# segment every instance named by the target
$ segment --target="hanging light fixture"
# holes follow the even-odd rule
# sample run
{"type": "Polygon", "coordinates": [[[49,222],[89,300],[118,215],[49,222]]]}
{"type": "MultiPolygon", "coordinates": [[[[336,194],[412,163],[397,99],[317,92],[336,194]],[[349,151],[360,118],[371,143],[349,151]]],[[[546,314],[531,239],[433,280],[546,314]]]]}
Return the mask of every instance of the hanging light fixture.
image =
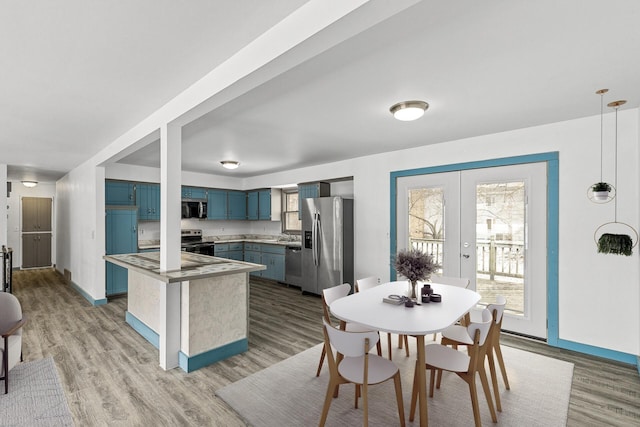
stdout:
{"type": "Polygon", "coordinates": [[[596,203],[606,203],[612,200],[615,194],[615,187],[603,180],[603,109],[604,105],[603,100],[604,94],[608,92],[608,89],[601,89],[595,92],[601,97],[600,132],[600,181],[590,186],[587,191],[588,197],[590,200],[596,203]]]}
{"type": "MultiPolygon", "coordinates": [[[[628,224],[618,221],[617,214],[617,197],[614,203],[614,221],[603,224],[597,228],[594,234],[594,239],[596,242],[599,253],[604,253],[630,256],[634,247],[638,244],[638,234],[637,230],[628,224]]],[[[620,100],[609,103],[607,106],[615,109],[615,138],[614,153],[615,157],[614,178],[614,183],[617,187],[617,173],[618,157],[617,153],[618,133],[618,111],[619,107],[625,104],[627,100],[620,100]]]]}
{"type": "Polygon", "coordinates": [[[426,110],[430,106],[427,102],[416,100],[411,101],[406,101],[397,103],[390,107],[390,111],[397,120],[406,121],[412,121],[417,119],[423,116],[426,110]]]}
{"type": "Polygon", "coordinates": [[[38,183],[37,181],[21,181],[24,186],[30,188],[31,188],[35,187],[38,183]]]}
{"type": "Polygon", "coordinates": [[[238,168],[239,164],[239,162],[230,160],[225,160],[220,162],[224,168],[229,169],[234,169],[238,168]]]}

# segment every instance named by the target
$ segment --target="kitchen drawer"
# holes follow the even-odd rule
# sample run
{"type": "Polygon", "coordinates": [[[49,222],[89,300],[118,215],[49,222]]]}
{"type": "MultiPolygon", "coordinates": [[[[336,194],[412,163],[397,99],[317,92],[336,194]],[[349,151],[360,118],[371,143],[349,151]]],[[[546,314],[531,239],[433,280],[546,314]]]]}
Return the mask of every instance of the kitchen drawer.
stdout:
{"type": "Polygon", "coordinates": [[[228,250],[231,251],[243,251],[244,249],[244,244],[241,242],[236,242],[234,243],[229,243],[228,246],[228,250]]]}
{"type": "Polygon", "coordinates": [[[258,243],[250,243],[248,242],[244,244],[244,249],[247,251],[253,251],[260,252],[261,250],[261,245],[258,243]]]}
{"type": "Polygon", "coordinates": [[[214,246],[214,254],[216,254],[216,255],[220,253],[229,251],[229,244],[225,243],[224,244],[220,244],[216,243],[214,246]]]}
{"type": "Polygon", "coordinates": [[[261,250],[262,252],[285,255],[285,246],[281,245],[263,244],[261,246],[261,250]]]}

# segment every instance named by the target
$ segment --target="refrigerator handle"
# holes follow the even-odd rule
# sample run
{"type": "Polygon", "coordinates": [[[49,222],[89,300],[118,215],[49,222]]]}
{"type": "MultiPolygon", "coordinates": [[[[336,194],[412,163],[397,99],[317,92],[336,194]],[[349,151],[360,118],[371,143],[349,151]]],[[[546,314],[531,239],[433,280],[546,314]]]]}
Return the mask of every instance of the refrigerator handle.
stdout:
{"type": "Polygon", "coordinates": [[[319,253],[318,240],[319,216],[318,211],[314,212],[314,216],[312,230],[312,235],[313,255],[314,265],[317,267],[319,264],[319,253]]]}

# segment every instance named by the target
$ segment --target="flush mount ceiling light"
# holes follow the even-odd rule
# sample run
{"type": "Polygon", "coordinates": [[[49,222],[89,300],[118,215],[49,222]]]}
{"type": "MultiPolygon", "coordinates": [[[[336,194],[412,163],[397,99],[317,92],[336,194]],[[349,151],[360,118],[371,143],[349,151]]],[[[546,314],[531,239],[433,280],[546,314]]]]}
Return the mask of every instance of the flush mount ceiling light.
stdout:
{"type": "Polygon", "coordinates": [[[38,183],[35,181],[21,181],[24,186],[27,187],[31,188],[36,186],[38,183]]]}
{"type": "Polygon", "coordinates": [[[394,105],[390,108],[390,112],[393,114],[396,119],[403,121],[412,121],[417,119],[423,116],[425,111],[429,107],[428,103],[423,101],[414,100],[412,101],[408,101],[400,102],[394,105]]]}
{"type": "Polygon", "coordinates": [[[239,164],[240,163],[236,161],[226,160],[220,162],[224,168],[229,169],[234,169],[238,168],[239,164]]]}

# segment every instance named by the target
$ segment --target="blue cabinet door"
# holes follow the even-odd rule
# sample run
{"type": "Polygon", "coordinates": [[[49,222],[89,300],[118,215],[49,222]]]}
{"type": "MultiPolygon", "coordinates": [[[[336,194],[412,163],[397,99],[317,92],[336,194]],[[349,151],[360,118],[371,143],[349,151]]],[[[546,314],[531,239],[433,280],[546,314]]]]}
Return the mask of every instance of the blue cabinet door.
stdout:
{"type": "Polygon", "coordinates": [[[182,197],[189,199],[207,199],[207,188],[196,187],[182,186],[182,197]]]}
{"type": "MultiPolygon", "coordinates": [[[[255,251],[245,250],[244,255],[244,261],[256,264],[261,264],[261,253],[255,251]]],[[[250,273],[250,275],[260,277],[262,276],[262,271],[255,271],[250,273]]]]}
{"type": "Polygon", "coordinates": [[[149,197],[149,184],[136,184],[136,205],[138,208],[138,218],[141,220],[148,220],[151,215],[151,209],[149,197]]]}
{"type": "Polygon", "coordinates": [[[271,220],[271,190],[260,190],[259,193],[259,220],[271,220]]]}
{"type": "Polygon", "coordinates": [[[150,209],[150,213],[148,219],[158,221],[160,220],[160,184],[149,184],[148,189],[148,204],[150,209]]]}
{"type": "Polygon", "coordinates": [[[250,220],[259,220],[259,209],[258,211],[259,203],[259,191],[251,191],[247,193],[247,218],[250,220]]]}
{"type": "Polygon", "coordinates": [[[105,205],[109,206],[110,205],[130,206],[135,205],[134,189],[134,185],[132,182],[116,181],[105,181],[105,205]]]}
{"type": "Polygon", "coordinates": [[[224,190],[217,190],[211,189],[208,194],[207,219],[222,220],[227,219],[227,192],[224,190]]]}
{"type": "Polygon", "coordinates": [[[245,192],[239,191],[227,191],[228,210],[228,214],[227,218],[231,220],[243,220],[247,219],[247,197],[245,192]]]}
{"type": "MultiPolygon", "coordinates": [[[[106,212],[106,255],[114,254],[133,253],[137,252],[137,211],[133,209],[108,209],[106,212]]],[[[106,262],[106,294],[110,295],[127,292],[128,288],[128,269],[106,262]]]]}
{"type": "Polygon", "coordinates": [[[263,271],[262,277],[278,281],[284,281],[285,276],[284,255],[269,253],[262,252],[262,264],[266,265],[267,269],[263,271]]]}

